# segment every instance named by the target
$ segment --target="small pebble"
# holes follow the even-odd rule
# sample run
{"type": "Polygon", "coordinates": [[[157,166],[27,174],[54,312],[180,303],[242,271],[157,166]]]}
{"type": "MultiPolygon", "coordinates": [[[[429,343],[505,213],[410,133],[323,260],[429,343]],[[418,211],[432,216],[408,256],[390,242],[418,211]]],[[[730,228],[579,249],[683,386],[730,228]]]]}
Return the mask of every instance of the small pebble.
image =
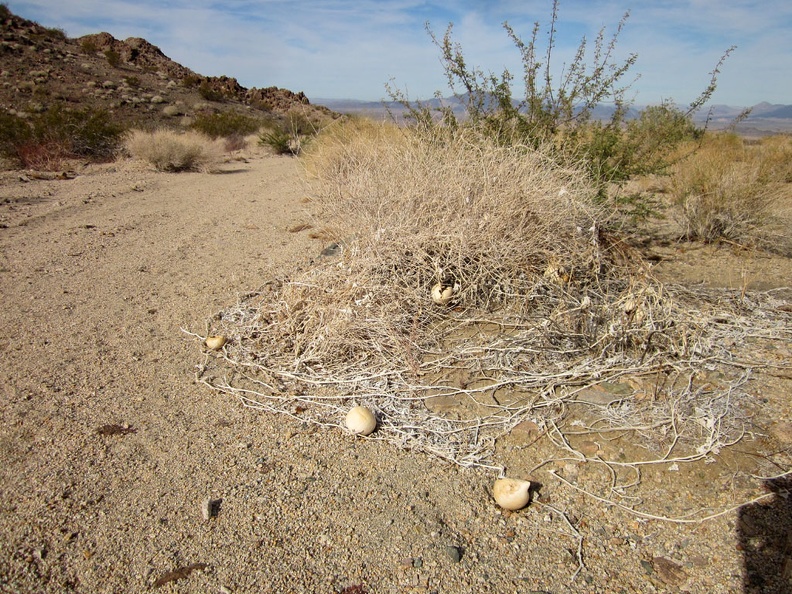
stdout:
{"type": "Polygon", "coordinates": [[[460,548],[452,545],[445,546],[445,551],[449,559],[454,563],[460,563],[462,556],[462,552],[460,548]]]}
{"type": "Polygon", "coordinates": [[[201,507],[201,511],[204,522],[209,520],[216,515],[216,501],[210,498],[205,498],[202,502],[201,507]]]}

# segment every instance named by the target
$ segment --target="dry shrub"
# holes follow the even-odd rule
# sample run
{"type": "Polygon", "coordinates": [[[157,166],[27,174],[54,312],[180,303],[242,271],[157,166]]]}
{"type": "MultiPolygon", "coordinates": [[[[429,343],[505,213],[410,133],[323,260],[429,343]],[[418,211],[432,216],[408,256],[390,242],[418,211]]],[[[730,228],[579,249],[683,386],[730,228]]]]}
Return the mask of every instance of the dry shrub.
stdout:
{"type": "Polygon", "coordinates": [[[645,275],[641,262],[600,228],[603,215],[591,201],[595,192],[578,169],[555,165],[543,152],[519,146],[500,147],[480,137],[461,134],[428,136],[396,128],[356,124],[321,135],[305,158],[312,176],[319,225],[334,239],[330,257],[287,278],[276,279],[214,318],[213,332],[231,337],[223,360],[236,367],[229,382],[205,368],[204,381],[217,388],[240,395],[248,405],[294,415],[323,424],[337,424],[350,400],[370,405],[380,417],[379,435],[405,446],[428,451],[461,464],[483,464],[491,454],[494,437],[540,410],[555,416],[562,398],[556,395],[557,385],[577,386],[658,365],[668,354],[686,355],[695,324],[680,316],[667,292],[645,275]],[[433,412],[432,404],[439,398],[458,399],[461,413],[454,419],[433,412]],[[437,282],[458,288],[449,305],[437,305],[429,296],[437,282]]]}
{"type": "Polygon", "coordinates": [[[198,376],[209,386],[240,397],[247,406],[326,426],[340,426],[351,405],[364,404],[377,413],[378,428],[374,436],[402,447],[426,451],[464,466],[494,465],[496,439],[527,419],[539,425],[566,456],[609,466],[608,477],[630,489],[640,466],[706,459],[745,435],[739,410],[748,374],[738,365],[723,390],[695,383],[702,366],[736,359],[729,347],[743,342],[746,332],[776,340],[786,339],[787,326],[777,312],[778,301],[767,295],[718,294],[713,296],[660,285],[647,274],[641,261],[601,228],[603,214],[592,202],[596,192],[579,169],[557,165],[545,152],[521,146],[502,147],[471,132],[447,133],[436,129],[430,134],[356,121],[326,130],[310,148],[304,162],[312,177],[317,229],[331,242],[313,264],[271,281],[212,318],[210,332],[229,337],[219,357],[209,352],[198,376]],[[609,461],[574,450],[573,440],[592,434],[629,434],[646,446],[647,459],[609,461]],[[604,382],[620,382],[625,377],[656,377],[648,392],[598,404],[577,400],[580,391],[604,382]],[[440,306],[429,296],[436,282],[457,289],[450,302],[440,306]]]}
{"type": "Polygon", "coordinates": [[[353,129],[351,137],[321,139],[308,157],[308,165],[317,177],[315,202],[322,224],[355,255],[354,262],[374,263],[373,269],[388,279],[388,288],[423,302],[433,283],[460,284],[457,300],[471,306],[489,309],[515,305],[534,288],[537,279],[553,266],[574,285],[588,286],[599,273],[602,254],[598,247],[598,221],[603,216],[588,200],[592,193],[581,171],[557,166],[541,152],[524,147],[499,147],[478,136],[423,135],[387,127],[353,129]]]}
{"type": "Polygon", "coordinates": [[[16,159],[19,165],[27,169],[43,171],[55,171],[63,169],[64,162],[72,155],[69,150],[69,148],[65,143],[53,141],[45,142],[29,141],[31,142],[21,143],[16,147],[16,159]]]}
{"type": "Polygon", "coordinates": [[[233,152],[242,150],[248,147],[248,140],[245,136],[237,134],[224,138],[224,148],[226,152],[233,152]]]}
{"type": "Polygon", "coordinates": [[[135,157],[149,162],[160,171],[202,171],[209,170],[221,160],[223,149],[221,141],[215,141],[202,134],[191,131],[181,133],[165,129],[152,132],[134,131],[129,137],[126,144],[127,150],[135,157]]]}
{"type": "Polygon", "coordinates": [[[760,180],[770,183],[792,183],[792,135],[775,135],[761,139],[758,145],[751,146],[748,150],[761,166],[760,180]]]}
{"type": "Polygon", "coordinates": [[[675,165],[672,173],[671,194],[681,213],[688,238],[712,241],[722,238],[743,241],[754,238],[768,219],[785,183],[784,178],[789,175],[788,164],[783,160],[789,158],[789,148],[782,143],[772,143],[748,146],[734,135],[723,134],[709,137],[697,151],[675,165]]]}

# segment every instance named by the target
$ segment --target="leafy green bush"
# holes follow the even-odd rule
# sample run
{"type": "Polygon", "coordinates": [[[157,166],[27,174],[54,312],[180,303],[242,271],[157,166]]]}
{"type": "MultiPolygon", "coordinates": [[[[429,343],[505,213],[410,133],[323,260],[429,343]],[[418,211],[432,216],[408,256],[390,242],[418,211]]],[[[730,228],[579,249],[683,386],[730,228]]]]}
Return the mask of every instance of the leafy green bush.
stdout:
{"type": "Polygon", "coordinates": [[[227,138],[233,136],[244,136],[257,132],[261,126],[260,120],[244,114],[230,111],[226,112],[207,114],[201,114],[197,115],[192,125],[192,128],[212,138],[227,138]]]}
{"type": "Polygon", "coordinates": [[[39,168],[59,168],[61,160],[69,158],[84,157],[100,162],[113,159],[125,133],[124,128],[115,122],[107,112],[99,110],[68,110],[59,106],[55,106],[24,120],[6,113],[0,116],[2,127],[0,134],[0,150],[3,156],[12,160],[22,167],[39,168]]]}
{"type": "Polygon", "coordinates": [[[259,135],[259,144],[270,147],[275,154],[282,155],[290,154],[295,155],[300,154],[301,148],[296,139],[287,131],[279,127],[272,129],[266,130],[259,135]]]}
{"type": "Polygon", "coordinates": [[[600,198],[605,198],[610,183],[621,184],[636,176],[661,173],[667,170],[677,157],[679,146],[683,143],[700,139],[704,131],[695,126],[690,117],[668,101],[660,105],[648,107],[641,111],[637,118],[629,120],[618,126],[610,122],[591,121],[579,124],[565,132],[563,139],[568,154],[582,162],[593,180],[597,183],[600,198]]]}

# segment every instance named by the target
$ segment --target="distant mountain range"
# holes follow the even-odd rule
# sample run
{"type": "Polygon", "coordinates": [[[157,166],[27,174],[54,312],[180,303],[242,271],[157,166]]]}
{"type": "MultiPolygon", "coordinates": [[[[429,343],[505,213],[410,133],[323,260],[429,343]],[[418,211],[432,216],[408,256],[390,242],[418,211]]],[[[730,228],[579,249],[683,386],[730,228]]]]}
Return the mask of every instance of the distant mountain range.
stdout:
{"type": "MultiPolygon", "coordinates": [[[[751,107],[751,111],[748,117],[737,125],[736,130],[744,134],[763,134],[783,132],[792,132],[792,105],[774,104],[763,102],[751,107]]],[[[397,102],[387,101],[364,101],[352,99],[334,99],[312,98],[313,102],[339,113],[355,113],[377,118],[386,118],[389,111],[397,116],[402,115],[405,111],[402,105],[397,102]]],[[[696,113],[693,121],[702,126],[709,116],[710,120],[709,127],[716,130],[732,127],[735,118],[743,112],[745,108],[725,105],[714,105],[696,113]]],[[[465,110],[460,98],[450,97],[441,99],[433,98],[422,103],[432,108],[443,106],[450,106],[455,113],[462,114],[465,110]]],[[[593,109],[593,118],[598,119],[607,119],[613,114],[613,108],[606,106],[593,109]]],[[[628,113],[628,118],[637,117],[643,106],[633,106],[628,113]]]]}

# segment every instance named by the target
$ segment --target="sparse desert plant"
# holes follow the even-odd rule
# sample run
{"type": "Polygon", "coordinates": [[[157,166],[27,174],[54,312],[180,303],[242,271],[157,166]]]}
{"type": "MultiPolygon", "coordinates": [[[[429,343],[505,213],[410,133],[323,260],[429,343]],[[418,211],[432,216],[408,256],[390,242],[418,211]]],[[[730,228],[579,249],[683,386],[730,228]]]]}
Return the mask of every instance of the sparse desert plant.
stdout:
{"type": "Polygon", "coordinates": [[[19,166],[37,169],[58,169],[64,159],[84,157],[97,161],[105,161],[113,159],[123,139],[125,128],[120,125],[105,111],[88,109],[78,110],[69,110],[59,106],[54,106],[24,120],[9,114],[3,114],[3,131],[0,135],[0,149],[5,157],[15,161],[19,166]]]}
{"type": "Polygon", "coordinates": [[[604,26],[591,44],[583,37],[572,60],[557,74],[555,49],[560,1],[554,0],[544,44],[540,38],[541,24],[535,23],[528,41],[524,41],[507,22],[502,26],[520,54],[523,84],[522,98],[515,97],[513,89],[514,76],[507,68],[499,75],[471,66],[460,45],[452,39],[453,26],[449,25],[441,39],[427,26],[431,39],[440,52],[440,59],[449,89],[465,109],[460,117],[449,103],[434,108],[420,102],[411,102],[405,93],[391,85],[385,85],[390,98],[406,108],[409,119],[421,127],[444,127],[453,132],[461,127],[472,127],[503,145],[555,146],[557,159],[584,162],[602,201],[609,196],[609,186],[614,183],[620,184],[636,173],[660,172],[669,165],[668,157],[685,135],[696,134],[691,118],[713,96],[721,66],[735,47],[728,48],[711,74],[709,84],[684,112],[667,103],[646,110],[636,122],[628,124],[627,116],[630,104],[625,97],[632,83],[628,76],[637,59],[637,54],[629,54],[621,62],[617,58],[617,43],[629,16],[629,11],[624,15],[608,39],[604,26]],[[595,119],[595,107],[610,106],[610,117],[595,119]]]}
{"type": "Polygon", "coordinates": [[[66,32],[64,29],[55,27],[49,27],[45,29],[44,36],[49,39],[57,41],[65,41],[68,37],[66,32]]]}
{"type": "Polygon", "coordinates": [[[317,134],[319,129],[300,109],[292,109],[282,119],[269,121],[259,136],[259,143],[270,148],[277,154],[286,155],[284,154],[299,155],[313,136],[317,134]]]}
{"type": "Polygon", "coordinates": [[[225,100],[225,96],[221,91],[214,89],[208,81],[205,80],[200,83],[198,87],[199,95],[204,99],[208,101],[217,102],[222,102],[225,100]]]}
{"type": "Polygon", "coordinates": [[[254,133],[258,131],[262,124],[261,120],[241,113],[230,111],[225,112],[206,114],[198,114],[195,119],[191,127],[196,130],[212,138],[226,138],[234,136],[239,136],[243,137],[254,133]]]}
{"type": "MultiPolygon", "coordinates": [[[[447,106],[436,109],[442,123],[457,128],[462,122],[479,127],[498,142],[542,145],[570,126],[590,120],[593,109],[601,103],[610,102],[614,107],[610,125],[621,126],[627,107],[625,95],[630,85],[622,81],[638,57],[632,53],[620,64],[613,58],[618,38],[630,13],[625,13],[610,41],[606,39],[604,26],[595,39],[593,55],[588,57],[587,39],[582,40],[571,64],[567,65],[560,81],[553,81],[553,56],[556,40],[559,6],[558,0],[554,0],[545,48],[539,43],[540,23],[535,23],[529,40],[525,42],[508,23],[503,23],[506,33],[520,54],[523,71],[523,99],[515,99],[513,92],[514,75],[506,69],[500,76],[469,65],[461,46],[452,39],[453,26],[449,25],[441,40],[427,27],[431,40],[440,51],[440,58],[449,89],[464,104],[465,114],[461,119],[447,106]]],[[[427,124],[435,121],[430,108],[424,105],[411,103],[403,93],[388,84],[387,89],[391,98],[402,103],[416,122],[427,124]]]]}
{"type": "Polygon", "coordinates": [[[740,138],[733,134],[716,134],[708,137],[698,150],[674,166],[670,185],[672,199],[679,209],[688,238],[706,241],[714,241],[722,238],[743,241],[751,238],[762,224],[766,222],[781,191],[784,182],[769,174],[765,154],[753,147],[746,147],[740,138]]]}
{"type": "Polygon", "coordinates": [[[246,136],[239,134],[233,134],[228,136],[223,139],[224,147],[227,152],[232,152],[241,150],[245,149],[248,145],[248,141],[246,136]]]}
{"type": "Polygon", "coordinates": [[[199,86],[203,78],[196,74],[189,74],[182,79],[181,83],[183,87],[188,88],[193,88],[199,86]]]}
{"type": "Polygon", "coordinates": [[[762,139],[758,144],[749,148],[748,152],[754,155],[761,163],[760,179],[769,183],[792,183],[792,136],[786,135],[775,135],[762,139]]]}
{"type": "Polygon", "coordinates": [[[496,309],[503,302],[523,303],[516,295],[528,295],[535,282],[552,266],[584,283],[593,270],[587,268],[588,244],[603,213],[590,201],[594,193],[582,170],[555,163],[546,152],[524,145],[504,147],[470,129],[461,130],[451,137],[435,130],[421,131],[355,123],[330,127],[305,151],[306,169],[319,180],[314,201],[329,234],[338,242],[356,238],[354,250],[369,251],[379,273],[391,275],[390,290],[404,291],[419,301],[434,283],[452,279],[460,284],[458,298],[467,304],[496,309]]]}
{"type": "Polygon", "coordinates": [[[151,132],[136,130],[129,136],[126,145],[127,149],[133,157],[147,161],[160,171],[174,172],[187,171],[202,171],[209,170],[220,161],[223,149],[219,143],[204,135],[194,131],[180,132],[164,129],[151,132]]]}
{"type": "Polygon", "coordinates": [[[377,122],[365,117],[353,115],[346,115],[322,129],[315,143],[311,143],[302,156],[302,161],[309,175],[316,178],[334,177],[340,174],[336,169],[346,170],[353,166],[354,160],[349,154],[353,147],[365,144],[378,145],[399,146],[399,142],[404,142],[409,131],[391,122],[377,122]]]}
{"type": "Polygon", "coordinates": [[[89,37],[87,37],[80,40],[80,47],[81,51],[85,54],[94,54],[98,52],[99,48],[95,40],[89,37]]]}
{"type": "MultiPolygon", "coordinates": [[[[350,120],[329,126],[306,150],[304,157],[312,177],[312,209],[329,245],[314,265],[272,280],[211,321],[213,335],[234,335],[234,343],[205,377],[208,384],[242,397],[248,406],[292,414],[298,401],[303,419],[330,424],[353,399],[375,406],[387,421],[376,430],[401,447],[417,447],[467,466],[487,459],[488,450],[481,437],[490,429],[500,436],[523,415],[559,421],[580,386],[598,383],[627,369],[656,369],[667,361],[702,360],[700,333],[707,328],[668,290],[655,281],[622,241],[609,235],[602,225],[607,209],[593,201],[596,190],[585,170],[559,163],[546,147],[499,143],[479,130],[464,127],[450,135],[446,129],[378,127],[350,120]],[[453,418],[434,407],[440,396],[444,402],[467,403],[455,408],[453,418]],[[573,387],[568,393],[558,389],[560,383],[573,387]],[[228,373],[227,364],[243,373],[228,373]]],[[[663,418],[699,436],[693,408],[703,402],[691,391],[690,406],[681,411],[671,397],[663,418]]],[[[633,428],[659,412],[654,405],[635,405],[613,422],[633,428]]],[[[666,454],[679,446],[676,434],[660,448],[666,454]]],[[[726,431],[740,432],[737,422],[726,431]]],[[[708,451],[695,443],[691,451],[708,451]]]]}
{"type": "Polygon", "coordinates": [[[120,66],[121,61],[121,57],[119,53],[115,50],[111,48],[112,49],[107,49],[104,53],[106,59],[108,63],[111,67],[116,68],[120,66]]]}

